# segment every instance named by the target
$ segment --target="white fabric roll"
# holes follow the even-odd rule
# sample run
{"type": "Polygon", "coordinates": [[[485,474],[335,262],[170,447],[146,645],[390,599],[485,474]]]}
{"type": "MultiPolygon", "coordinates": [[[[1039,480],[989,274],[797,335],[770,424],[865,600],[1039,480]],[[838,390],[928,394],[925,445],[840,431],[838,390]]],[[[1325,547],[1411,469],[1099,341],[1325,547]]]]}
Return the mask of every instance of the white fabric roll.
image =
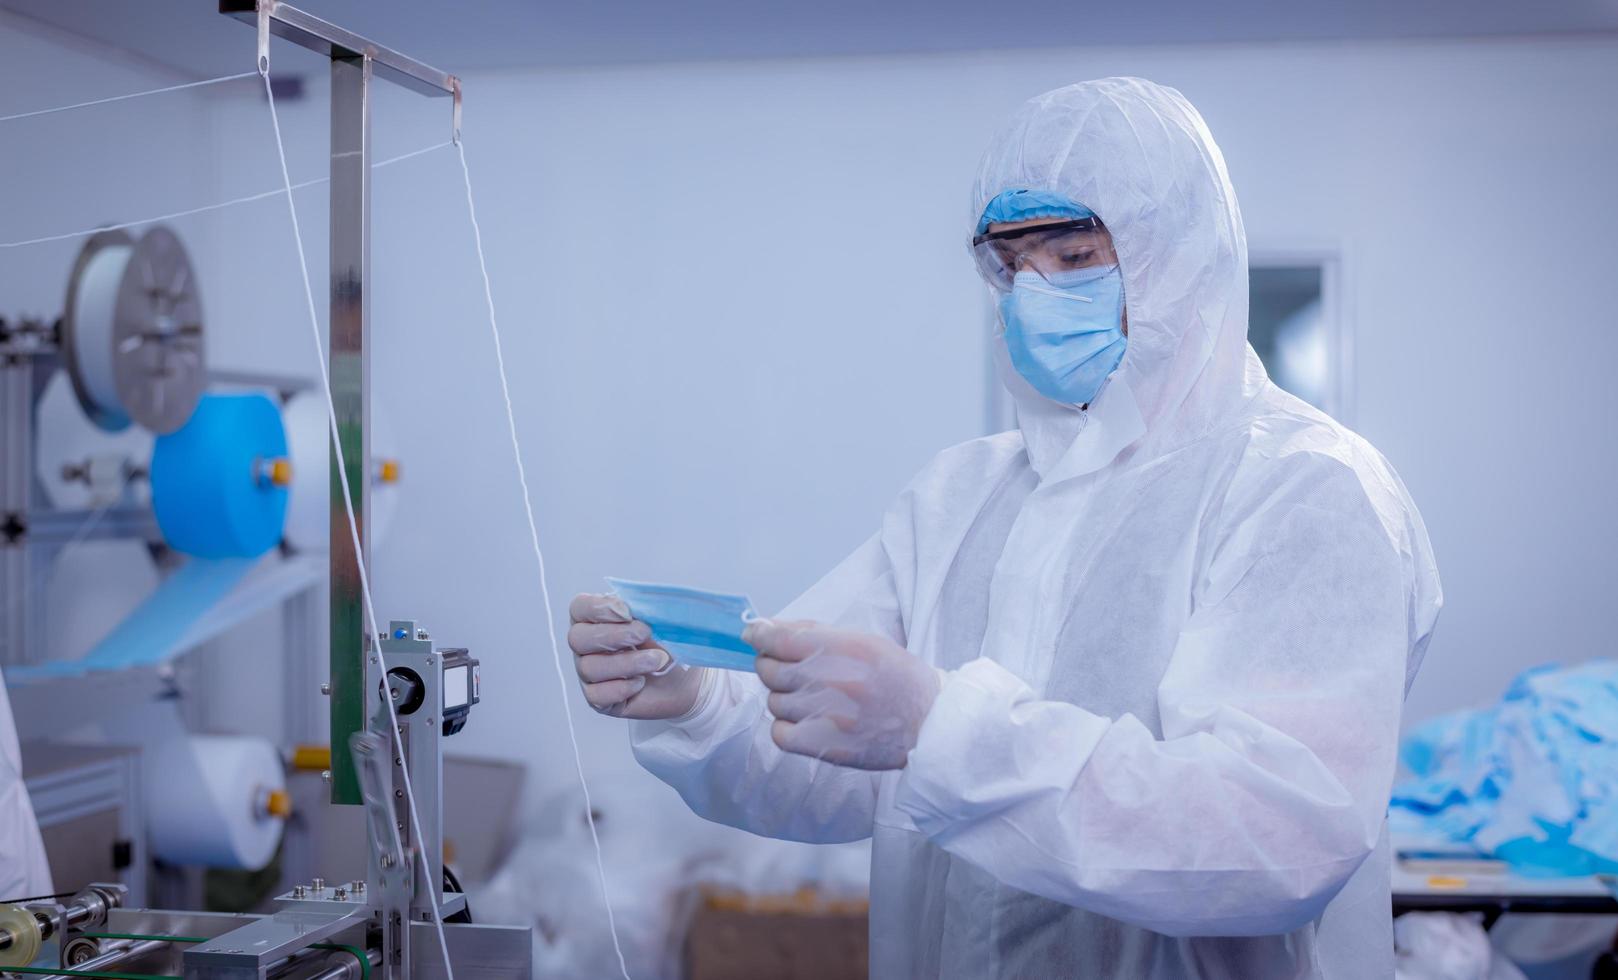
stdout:
{"type": "Polygon", "coordinates": [[[81,375],[90,397],[97,406],[122,414],[123,410],[114,379],[113,326],[119,288],[133,250],[133,246],[109,246],[96,253],[84,268],[76,299],[74,332],[81,375]]]}
{"type": "Polygon", "coordinates": [[[152,854],[169,863],[255,870],[264,867],[274,855],[285,821],[266,812],[265,805],[270,792],[285,790],[284,767],[273,745],[262,739],[243,736],[195,735],[169,738],[148,746],[144,753],[145,789],[148,838],[152,854]]]}
{"type": "MultiPolygon", "coordinates": [[[[330,432],[326,406],[320,392],[306,391],[295,396],[282,408],[293,472],[284,537],[297,550],[323,552],[329,547],[329,522],[331,514],[330,479],[330,432]]],[[[365,518],[373,549],[384,538],[397,504],[397,485],[378,482],[372,475],[370,511],[365,518]]],[[[395,444],[381,413],[371,417],[371,454],[373,461],[389,458],[395,444]]]]}

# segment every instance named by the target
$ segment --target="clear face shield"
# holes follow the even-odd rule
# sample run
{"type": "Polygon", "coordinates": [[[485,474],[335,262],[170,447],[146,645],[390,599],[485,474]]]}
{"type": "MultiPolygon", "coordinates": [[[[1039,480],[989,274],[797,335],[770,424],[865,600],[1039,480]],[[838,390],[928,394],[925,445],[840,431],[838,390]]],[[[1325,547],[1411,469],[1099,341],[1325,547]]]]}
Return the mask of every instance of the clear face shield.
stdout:
{"type": "Polygon", "coordinates": [[[1109,234],[1098,218],[1090,217],[1026,227],[1017,227],[976,235],[972,242],[975,259],[981,274],[999,292],[1010,292],[1017,272],[1033,271],[1057,286],[1081,270],[1104,269],[1116,266],[1118,261],[1109,234]]]}

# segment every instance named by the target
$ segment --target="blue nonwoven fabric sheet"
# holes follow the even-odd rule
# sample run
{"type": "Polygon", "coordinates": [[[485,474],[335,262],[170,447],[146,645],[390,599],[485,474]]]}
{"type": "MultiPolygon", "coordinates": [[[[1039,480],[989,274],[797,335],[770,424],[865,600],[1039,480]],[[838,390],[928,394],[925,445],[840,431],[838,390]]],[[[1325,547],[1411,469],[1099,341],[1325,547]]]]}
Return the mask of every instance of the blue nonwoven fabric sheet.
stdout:
{"type": "Polygon", "coordinates": [[[42,678],[69,676],[157,664],[172,657],[191,625],[230,592],[258,561],[255,557],[237,557],[217,559],[191,559],[167,577],[156,590],[106,635],[83,658],[8,668],[6,678],[13,683],[42,678]]]}
{"type": "Polygon", "coordinates": [[[1596,660],[1572,667],[1540,666],[1519,675],[1494,707],[1443,715],[1411,731],[1401,743],[1401,759],[1414,777],[1394,787],[1390,808],[1390,828],[1396,833],[1445,839],[1506,861],[1522,874],[1540,876],[1618,873],[1618,661],[1596,660]]]}
{"type": "Polygon", "coordinates": [[[608,577],[607,581],[612,590],[627,604],[633,616],[650,627],[653,638],[681,664],[694,667],[702,666],[753,672],[756,651],[741,639],[746,624],[758,617],[746,595],[720,593],[680,586],[624,580],[608,577]]]}
{"type": "Polygon", "coordinates": [[[286,487],[273,485],[263,475],[269,462],[287,457],[287,442],[280,411],[272,400],[261,394],[205,395],[190,419],[178,430],[157,439],[149,468],[153,510],[165,541],[176,550],[204,558],[249,557],[263,554],[280,541],[289,498],[286,487]]]}

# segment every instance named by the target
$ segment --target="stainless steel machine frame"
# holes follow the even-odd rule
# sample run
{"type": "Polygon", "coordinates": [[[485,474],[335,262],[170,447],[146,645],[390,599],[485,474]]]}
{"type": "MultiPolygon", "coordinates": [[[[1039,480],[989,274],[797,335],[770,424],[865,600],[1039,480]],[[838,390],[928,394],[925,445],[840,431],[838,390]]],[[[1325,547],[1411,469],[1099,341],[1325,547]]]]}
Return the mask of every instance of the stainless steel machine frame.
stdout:
{"type": "MultiPolygon", "coordinates": [[[[369,441],[371,129],[372,82],[379,77],[426,95],[452,97],[454,138],[459,139],[461,90],[458,78],[277,0],[220,0],[220,12],[257,26],[259,69],[268,71],[269,38],[276,35],[331,58],[330,152],[330,322],[329,375],[339,439],[333,453],[340,453],[346,469],[361,553],[357,554],[345,520],[331,521],[330,710],[331,745],[339,747],[366,725],[364,662],[371,649],[361,598],[360,562],[369,570],[369,441]]],[[[358,805],[360,796],[352,760],[342,751],[333,752],[332,802],[358,805]]],[[[332,514],[344,514],[343,491],[334,477],[332,488],[332,514]]]]}
{"type": "MultiPolygon", "coordinates": [[[[331,339],[328,353],[339,451],[347,470],[360,540],[357,552],[342,516],[331,522],[331,685],[332,803],[366,805],[370,854],[367,880],[330,885],[318,878],[280,896],[271,915],[240,915],[125,908],[122,886],[92,886],[67,905],[35,906],[0,930],[0,950],[27,939],[58,939],[63,969],[143,968],[182,972],[186,980],[362,980],[435,980],[452,972],[464,980],[525,980],[531,975],[530,929],[444,921],[441,954],[436,920],[465,912],[465,895],[446,892],[442,853],[442,739],[458,730],[477,695],[477,664],[464,650],[435,648],[428,634],[411,621],[393,621],[379,637],[365,627],[359,570],[366,556],[369,473],[369,261],[372,80],[380,77],[426,94],[452,97],[455,138],[459,138],[461,89],[458,79],[275,0],[220,0],[219,11],[257,26],[260,71],[268,71],[269,38],[279,35],[331,59],[331,339]]],[[[0,512],[26,513],[34,481],[29,428],[19,438],[8,425],[0,449],[0,512]],[[26,453],[30,466],[11,465],[26,453]]],[[[32,402],[38,358],[11,359],[12,346],[41,344],[48,329],[0,331],[0,408],[32,402]]],[[[6,585],[25,585],[37,569],[15,566],[9,558],[0,570],[6,585]]],[[[333,514],[343,514],[343,487],[333,478],[333,514]]]]}
{"type": "MultiPolygon", "coordinates": [[[[73,464],[74,478],[90,486],[104,505],[67,508],[53,505],[40,476],[37,439],[41,404],[53,381],[75,382],[64,348],[66,316],[39,318],[0,319],[0,667],[18,667],[48,660],[47,619],[52,569],[66,548],[87,542],[115,540],[141,542],[164,567],[170,557],[150,506],[131,493],[136,481],[146,478],[143,465],[110,453],[73,464]]],[[[28,700],[12,703],[20,732],[37,737],[45,730],[30,721],[59,718],[78,709],[91,689],[134,681],[147,690],[168,687],[167,667],[137,669],[134,676],[68,677],[33,682],[28,700]]],[[[303,659],[291,658],[284,673],[285,738],[293,742],[313,742],[320,734],[307,695],[316,683],[303,659]]],[[[304,648],[317,641],[319,605],[315,588],[303,588],[280,600],[283,630],[289,644],[304,648]]],[[[301,379],[209,371],[208,381],[268,388],[285,398],[308,385],[301,379]]],[[[70,295],[79,277],[70,277],[70,295]]]]}
{"type": "MultiPolygon", "coordinates": [[[[32,924],[23,936],[10,931],[20,926],[10,919],[0,930],[0,957],[19,941],[56,940],[61,948],[61,973],[23,973],[59,980],[75,976],[153,976],[183,975],[191,980],[215,980],[245,976],[285,980],[366,980],[383,964],[383,951],[369,940],[365,902],[347,897],[343,887],[315,889],[272,916],[124,908],[125,890],[118,884],[92,884],[64,903],[38,902],[24,907],[32,924]],[[251,955],[264,964],[252,973],[235,969],[232,962],[251,955]]],[[[451,923],[444,926],[445,943],[456,975],[464,980],[505,980],[530,976],[530,937],[528,929],[451,923]]],[[[425,957],[411,975],[422,980],[446,978],[442,956],[425,957]]],[[[409,925],[410,938],[424,949],[437,947],[434,925],[420,922],[409,925]]]]}
{"type": "Polygon", "coordinates": [[[114,538],[160,540],[150,509],[133,505],[125,487],[117,503],[100,511],[52,509],[38,504],[44,497],[35,466],[36,405],[62,362],[59,323],[24,319],[11,324],[0,320],[0,592],[7,604],[0,612],[0,665],[21,665],[35,658],[45,619],[46,594],[41,586],[60,550],[70,542],[114,538]]]}
{"type": "MultiPolygon", "coordinates": [[[[331,888],[318,879],[279,898],[279,911],[222,933],[183,952],[184,975],[191,980],[263,980],[290,957],[304,956],[313,944],[348,935],[385,980],[413,980],[444,975],[446,958],[462,976],[528,977],[532,933],[523,927],[444,924],[445,950],[439,953],[436,920],[465,910],[465,896],[444,891],[442,796],[442,739],[455,730],[447,724],[449,711],[465,712],[476,699],[476,663],[462,650],[436,650],[428,634],[411,621],[390,621],[386,633],[374,637],[366,627],[359,568],[369,567],[365,518],[368,512],[370,356],[369,258],[372,82],[377,76],[429,95],[451,96],[456,139],[459,135],[461,89],[458,79],[275,0],[220,0],[220,11],[257,25],[260,69],[267,72],[271,34],[327,55],[331,59],[330,378],[337,431],[333,454],[342,453],[359,538],[357,553],[344,519],[333,516],[330,541],[331,589],[330,693],[333,804],[365,803],[369,830],[368,880],[331,888]]],[[[344,487],[333,479],[332,514],[344,513],[344,487]]],[[[372,972],[357,960],[346,968],[372,972]]]]}

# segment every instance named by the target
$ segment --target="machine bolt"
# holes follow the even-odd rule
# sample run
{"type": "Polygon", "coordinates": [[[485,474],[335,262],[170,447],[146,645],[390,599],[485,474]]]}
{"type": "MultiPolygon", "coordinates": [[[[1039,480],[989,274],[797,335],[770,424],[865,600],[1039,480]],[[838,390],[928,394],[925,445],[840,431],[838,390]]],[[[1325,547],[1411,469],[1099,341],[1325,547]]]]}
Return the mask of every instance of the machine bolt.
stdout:
{"type": "Polygon", "coordinates": [[[299,883],[299,885],[295,885],[292,891],[292,897],[295,899],[301,899],[305,898],[307,894],[307,887],[299,883]]]}
{"type": "Polygon", "coordinates": [[[331,691],[331,686],[329,682],[323,682],[320,686],[320,691],[322,695],[330,695],[331,691]]]}
{"type": "Polygon", "coordinates": [[[332,779],[332,774],[329,768],[321,771],[321,778],[323,782],[330,783],[332,779]]]}
{"type": "Polygon", "coordinates": [[[395,789],[395,798],[403,798],[404,794],[402,789],[395,789]]]}
{"type": "Polygon", "coordinates": [[[365,892],[367,885],[365,881],[356,879],[351,884],[351,891],[356,895],[361,895],[365,892]]]}
{"type": "Polygon", "coordinates": [[[333,896],[335,900],[341,901],[346,900],[348,896],[348,892],[346,888],[341,886],[335,888],[333,896]]]}
{"type": "Polygon", "coordinates": [[[317,893],[324,891],[325,884],[324,879],[320,877],[316,877],[312,879],[311,886],[312,890],[317,893]]]}
{"type": "Polygon", "coordinates": [[[393,864],[393,860],[390,854],[385,853],[380,856],[379,863],[382,868],[391,868],[393,864]]]}
{"type": "Polygon", "coordinates": [[[416,640],[426,640],[430,639],[428,631],[422,628],[418,628],[416,632],[416,640]]]}

